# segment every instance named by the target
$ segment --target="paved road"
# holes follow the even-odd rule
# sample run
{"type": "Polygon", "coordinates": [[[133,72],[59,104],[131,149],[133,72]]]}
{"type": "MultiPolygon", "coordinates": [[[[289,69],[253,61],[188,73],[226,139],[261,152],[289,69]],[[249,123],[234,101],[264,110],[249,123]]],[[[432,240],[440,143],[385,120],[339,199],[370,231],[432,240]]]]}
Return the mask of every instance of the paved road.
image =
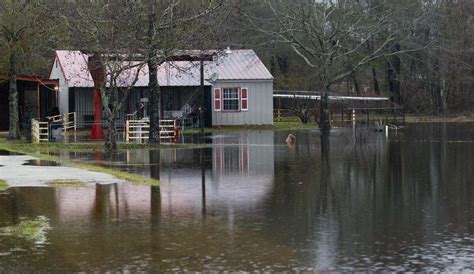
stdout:
{"type": "Polygon", "coordinates": [[[34,165],[39,163],[44,164],[43,161],[33,157],[22,155],[9,155],[7,156],[0,156],[0,178],[6,181],[10,186],[15,187],[40,186],[46,186],[48,181],[55,180],[78,180],[85,183],[98,184],[106,184],[121,183],[126,181],[115,178],[111,175],[102,173],[89,171],[77,168],[62,166],[42,166],[34,165]],[[33,165],[23,165],[32,163],[33,165]]]}

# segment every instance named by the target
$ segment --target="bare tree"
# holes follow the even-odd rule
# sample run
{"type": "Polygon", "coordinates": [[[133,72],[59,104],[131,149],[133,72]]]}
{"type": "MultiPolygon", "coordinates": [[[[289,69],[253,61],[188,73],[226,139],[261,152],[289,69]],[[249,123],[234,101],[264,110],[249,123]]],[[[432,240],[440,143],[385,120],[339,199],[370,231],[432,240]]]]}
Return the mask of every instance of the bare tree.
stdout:
{"type": "Polygon", "coordinates": [[[401,66],[404,71],[399,77],[406,92],[402,96],[405,103],[412,111],[427,113],[445,114],[449,111],[461,112],[471,109],[474,104],[474,97],[469,95],[472,90],[472,71],[474,67],[474,54],[472,50],[472,33],[474,29],[474,9],[469,1],[430,1],[423,7],[430,12],[429,23],[417,31],[417,41],[423,43],[432,42],[433,46],[422,51],[405,56],[401,59],[401,66]]]}
{"type": "Polygon", "coordinates": [[[399,18],[400,14],[410,11],[410,5],[400,6],[382,4],[377,8],[377,13],[369,13],[355,5],[361,4],[353,1],[344,0],[336,1],[319,1],[297,0],[293,1],[275,0],[264,0],[265,5],[269,8],[269,17],[258,17],[248,16],[250,22],[254,28],[269,37],[272,43],[283,43],[289,45],[292,49],[306,64],[312,71],[313,76],[318,78],[322,93],[320,115],[320,126],[323,133],[329,133],[330,128],[329,93],[334,84],[354,74],[357,70],[373,61],[382,57],[392,56],[416,50],[417,49],[398,49],[393,46],[410,37],[414,25],[420,23],[423,18],[421,14],[417,14],[408,22],[404,22],[399,18]],[[368,41],[372,41],[371,50],[367,50],[368,41]]]}
{"type": "Polygon", "coordinates": [[[172,60],[181,54],[182,50],[194,47],[204,40],[211,29],[204,29],[208,16],[214,13],[223,3],[219,0],[209,0],[197,2],[192,2],[175,0],[163,1],[154,0],[138,1],[131,1],[119,0],[117,1],[95,1],[91,3],[75,2],[76,11],[66,10],[68,24],[73,32],[80,35],[72,41],[79,48],[92,54],[98,61],[104,72],[104,85],[101,91],[102,102],[108,121],[106,144],[109,149],[115,149],[115,121],[129,92],[139,79],[144,79],[139,75],[148,72],[150,127],[150,143],[159,143],[159,124],[161,109],[161,94],[158,79],[158,67],[164,62],[172,60]],[[128,81],[116,81],[123,78],[128,81]]]}
{"type": "Polygon", "coordinates": [[[87,2],[77,1],[74,10],[70,9],[62,11],[65,22],[76,36],[72,42],[74,47],[82,50],[89,60],[85,60],[88,67],[82,70],[96,71],[95,76],[103,79],[93,79],[99,83],[102,106],[107,123],[105,142],[106,150],[111,151],[116,149],[117,137],[116,122],[123,110],[123,106],[127,100],[130,92],[135,86],[139,80],[144,78],[146,59],[134,50],[137,46],[134,30],[140,27],[135,5],[129,1],[101,1],[87,2]]]}
{"type": "Polygon", "coordinates": [[[158,66],[167,61],[171,61],[180,57],[182,50],[189,49],[203,48],[203,42],[207,41],[209,42],[213,27],[208,22],[218,22],[218,15],[211,19],[223,5],[223,0],[188,1],[172,0],[166,1],[148,0],[138,5],[140,12],[145,20],[144,24],[146,33],[136,30],[141,51],[146,58],[149,69],[149,99],[150,121],[150,143],[159,143],[159,122],[161,114],[161,92],[157,77],[158,70],[158,66]]]}
{"type": "Polygon", "coordinates": [[[20,134],[18,108],[17,74],[23,72],[31,72],[40,65],[44,65],[35,54],[36,52],[43,51],[47,48],[46,44],[53,45],[56,37],[52,34],[57,28],[45,13],[39,1],[21,0],[6,0],[0,2],[0,50],[2,53],[0,57],[0,70],[5,71],[8,76],[9,84],[9,139],[20,139],[20,134]],[[44,37],[48,37],[52,35],[48,42],[44,37]]]}
{"type": "Polygon", "coordinates": [[[317,117],[316,112],[317,114],[317,101],[312,98],[311,94],[301,94],[297,97],[295,93],[292,98],[288,98],[284,101],[286,101],[285,108],[289,110],[291,114],[292,114],[299,118],[302,123],[307,124],[310,122],[311,117],[317,117]]]}

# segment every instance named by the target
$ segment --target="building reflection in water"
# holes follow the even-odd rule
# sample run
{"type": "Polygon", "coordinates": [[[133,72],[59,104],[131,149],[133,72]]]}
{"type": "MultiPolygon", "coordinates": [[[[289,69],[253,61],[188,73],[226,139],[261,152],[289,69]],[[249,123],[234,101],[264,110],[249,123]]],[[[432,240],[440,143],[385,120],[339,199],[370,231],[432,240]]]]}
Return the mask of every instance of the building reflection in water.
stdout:
{"type": "Polygon", "coordinates": [[[204,208],[213,210],[246,211],[251,210],[263,203],[273,187],[274,159],[273,146],[267,144],[273,143],[273,132],[264,132],[260,134],[235,134],[227,136],[217,136],[212,139],[213,148],[178,150],[167,150],[162,153],[162,165],[161,188],[163,208],[168,208],[168,215],[195,214],[202,212],[204,208]]]}

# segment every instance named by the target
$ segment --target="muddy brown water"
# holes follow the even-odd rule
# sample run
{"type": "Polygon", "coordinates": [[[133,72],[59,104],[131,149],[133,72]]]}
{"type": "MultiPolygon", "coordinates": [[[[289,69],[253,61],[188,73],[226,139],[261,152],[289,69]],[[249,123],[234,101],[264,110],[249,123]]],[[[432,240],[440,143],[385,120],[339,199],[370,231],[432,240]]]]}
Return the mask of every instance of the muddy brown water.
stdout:
{"type": "Polygon", "coordinates": [[[32,159],[27,161],[22,165],[27,166],[61,166],[61,164],[56,162],[47,160],[39,159],[32,159]]]}
{"type": "Polygon", "coordinates": [[[203,149],[178,149],[122,151],[110,157],[97,153],[61,153],[61,157],[84,162],[99,164],[160,179],[161,187],[138,186],[129,184],[93,186],[86,188],[15,188],[0,197],[0,272],[53,271],[112,271],[135,270],[166,271],[191,270],[269,271],[304,270],[474,271],[474,124],[432,124],[412,125],[395,134],[374,133],[363,128],[334,130],[329,140],[321,140],[317,131],[295,131],[296,145],[288,146],[284,141],[289,132],[240,132],[211,136],[212,147],[203,149]],[[24,234],[25,220],[31,220],[33,229],[24,234]]]}
{"type": "Polygon", "coordinates": [[[22,155],[17,153],[16,153],[5,150],[0,149],[0,156],[4,156],[17,155],[22,155]]]}

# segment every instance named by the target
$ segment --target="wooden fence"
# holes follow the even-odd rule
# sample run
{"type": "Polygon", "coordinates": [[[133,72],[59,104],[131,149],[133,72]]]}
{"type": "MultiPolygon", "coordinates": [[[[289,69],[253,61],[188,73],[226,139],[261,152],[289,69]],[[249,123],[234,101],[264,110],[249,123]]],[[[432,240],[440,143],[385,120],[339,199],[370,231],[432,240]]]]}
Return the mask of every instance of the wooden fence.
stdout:
{"type": "MultiPolygon", "coordinates": [[[[125,141],[128,142],[146,143],[149,139],[150,129],[150,123],[149,119],[144,119],[140,120],[126,120],[125,137],[125,141]]],[[[176,120],[160,120],[159,126],[160,142],[163,143],[171,143],[177,141],[177,127],[176,120]]]]}
{"type": "Polygon", "coordinates": [[[67,134],[67,131],[72,129],[72,130],[76,131],[77,129],[77,117],[76,112],[70,112],[72,113],[68,113],[60,115],[51,116],[45,117],[48,119],[49,123],[59,125],[60,123],[63,130],[63,134],[67,134]]]}
{"type": "Polygon", "coordinates": [[[67,134],[68,130],[72,130],[76,131],[77,127],[76,122],[76,112],[68,113],[62,115],[58,115],[46,117],[47,120],[43,121],[36,119],[32,119],[31,124],[31,134],[33,143],[46,142],[50,141],[50,135],[53,127],[58,127],[62,128],[64,136],[67,134]]]}
{"type": "Polygon", "coordinates": [[[41,122],[37,119],[32,119],[31,126],[32,143],[48,142],[49,140],[49,122],[41,122]]]}
{"type": "Polygon", "coordinates": [[[176,141],[177,139],[177,129],[176,120],[160,120],[159,128],[160,140],[161,143],[171,143],[176,141]]]}
{"type": "Polygon", "coordinates": [[[125,134],[125,138],[126,142],[131,142],[131,141],[140,143],[144,143],[148,141],[149,137],[150,128],[150,124],[148,119],[143,119],[141,120],[127,120],[126,123],[125,134]]]}

